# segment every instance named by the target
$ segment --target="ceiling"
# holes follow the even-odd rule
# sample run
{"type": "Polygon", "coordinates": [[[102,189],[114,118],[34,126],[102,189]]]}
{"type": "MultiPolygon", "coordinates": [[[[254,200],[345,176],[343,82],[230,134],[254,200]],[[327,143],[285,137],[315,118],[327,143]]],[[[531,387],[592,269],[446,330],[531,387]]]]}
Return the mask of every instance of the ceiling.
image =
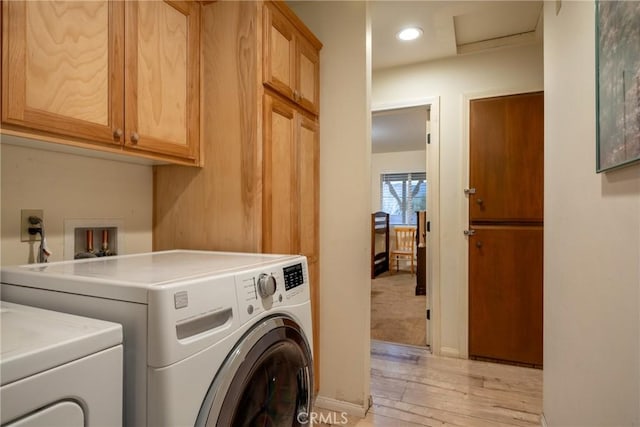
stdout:
{"type": "MultiPolygon", "coordinates": [[[[372,37],[372,68],[377,70],[512,46],[534,43],[541,41],[542,19],[542,1],[423,1],[379,0],[370,2],[372,37]],[[394,37],[398,31],[409,26],[419,26],[424,32],[423,37],[411,42],[403,42],[394,37]]],[[[372,122],[373,126],[372,136],[373,152],[407,151],[424,149],[424,117],[426,109],[409,108],[393,112],[389,111],[374,113],[372,122]]]]}
{"type": "Polygon", "coordinates": [[[427,107],[417,107],[380,111],[372,113],[372,152],[375,153],[424,150],[426,142],[426,122],[428,115],[427,107]]]}

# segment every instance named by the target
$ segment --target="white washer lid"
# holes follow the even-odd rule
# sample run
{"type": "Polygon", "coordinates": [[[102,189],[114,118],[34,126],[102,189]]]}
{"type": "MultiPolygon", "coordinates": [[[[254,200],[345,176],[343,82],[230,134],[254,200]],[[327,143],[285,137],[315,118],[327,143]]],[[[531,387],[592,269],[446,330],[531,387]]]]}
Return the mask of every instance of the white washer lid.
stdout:
{"type": "MultiPolygon", "coordinates": [[[[81,280],[86,279],[105,280],[110,282],[142,286],[156,286],[182,280],[261,266],[295,257],[291,255],[262,254],[182,250],[165,251],[108,257],[92,258],[43,264],[34,264],[19,266],[16,270],[38,273],[42,276],[49,275],[55,275],[63,277],[68,280],[81,280]]],[[[3,273],[13,271],[9,268],[3,268],[3,273]]]]}
{"type": "Polygon", "coordinates": [[[2,385],[36,374],[122,343],[122,328],[120,324],[21,305],[1,301],[0,306],[0,376],[2,385]]]}
{"type": "Polygon", "coordinates": [[[119,300],[148,304],[148,293],[154,289],[185,281],[211,276],[233,274],[249,269],[266,268],[270,265],[300,258],[296,255],[261,254],[184,250],[166,251],[83,259],[78,260],[4,267],[0,268],[0,278],[2,283],[119,300]]]}

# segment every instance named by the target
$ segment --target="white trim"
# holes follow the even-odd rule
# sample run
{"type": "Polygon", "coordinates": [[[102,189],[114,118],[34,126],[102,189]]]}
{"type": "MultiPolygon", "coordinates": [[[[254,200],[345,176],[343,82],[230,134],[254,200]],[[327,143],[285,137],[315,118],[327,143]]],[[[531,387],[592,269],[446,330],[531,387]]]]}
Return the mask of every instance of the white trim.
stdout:
{"type": "Polygon", "coordinates": [[[544,413],[541,414],[541,419],[540,419],[542,427],[548,427],[548,422],[547,424],[546,418],[544,413]]]}
{"type": "MultiPolygon", "coordinates": [[[[463,93],[461,105],[462,111],[461,118],[462,116],[462,165],[463,177],[462,181],[464,188],[468,188],[472,185],[469,181],[469,155],[470,143],[469,139],[470,115],[470,101],[476,99],[513,95],[543,91],[544,87],[528,87],[500,89],[463,93]]],[[[459,293],[459,305],[458,319],[460,319],[458,335],[459,347],[459,357],[465,358],[469,358],[469,288],[468,284],[469,278],[469,272],[468,237],[464,236],[461,229],[459,236],[467,241],[462,256],[464,260],[463,265],[463,274],[464,278],[463,291],[459,293]]],[[[465,196],[462,189],[460,189],[460,197],[464,197],[463,210],[462,215],[464,227],[468,227],[469,221],[469,197],[465,196]]]]}
{"type": "Polygon", "coordinates": [[[445,357],[460,358],[461,356],[459,350],[455,348],[449,347],[443,347],[441,348],[440,349],[440,355],[445,357]]]}
{"type": "Polygon", "coordinates": [[[428,251],[427,284],[428,288],[427,293],[429,294],[427,299],[431,313],[430,327],[427,333],[427,344],[431,347],[433,354],[440,355],[441,321],[440,286],[440,235],[441,231],[440,226],[440,156],[439,152],[440,138],[440,96],[433,96],[411,100],[377,104],[372,106],[371,113],[395,109],[425,106],[429,106],[430,110],[431,132],[431,141],[426,149],[425,158],[427,177],[429,183],[427,220],[431,222],[431,231],[429,237],[432,250],[428,251]]]}
{"type": "Polygon", "coordinates": [[[350,402],[342,401],[327,397],[319,395],[315,401],[314,408],[320,408],[332,411],[339,412],[344,412],[349,415],[361,418],[364,418],[370,406],[361,406],[350,402]]]}
{"type": "Polygon", "coordinates": [[[435,104],[439,104],[440,96],[434,96],[432,97],[418,98],[413,100],[399,101],[395,102],[383,103],[372,105],[371,110],[372,113],[382,111],[397,109],[407,108],[423,106],[435,104]]]}

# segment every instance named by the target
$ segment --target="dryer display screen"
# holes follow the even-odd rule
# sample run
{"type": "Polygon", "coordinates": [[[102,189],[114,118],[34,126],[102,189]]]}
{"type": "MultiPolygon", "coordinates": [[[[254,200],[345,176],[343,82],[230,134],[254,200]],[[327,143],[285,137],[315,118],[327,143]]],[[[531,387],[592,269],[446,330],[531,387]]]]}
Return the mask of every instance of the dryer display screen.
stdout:
{"type": "Polygon", "coordinates": [[[304,277],[303,273],[302,264],[299,263],[294,265],[283,268],[285,286],[286,292],[304,283],[304,277]]]}

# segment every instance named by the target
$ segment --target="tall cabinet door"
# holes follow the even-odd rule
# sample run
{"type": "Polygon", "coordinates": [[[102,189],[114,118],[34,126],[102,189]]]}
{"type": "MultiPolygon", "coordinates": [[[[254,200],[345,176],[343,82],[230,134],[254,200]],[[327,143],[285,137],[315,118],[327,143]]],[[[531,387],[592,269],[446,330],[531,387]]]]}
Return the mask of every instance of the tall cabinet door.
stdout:
{"type": "Polygon", "coordinates": [[[277,253],[284,254],[297,253],[299,249],[298,224],[297,152],[296,139],[296,113],[294,107],[269,95],[264,95],[264,131],[263,168],[263,251],[270,253],[277,253]]]}
{"type": "Polygon", "coordinates": [[[469,228],[472,232],[469,238],[469,356],[536,365],[542,365],[543,341],[542,337],[543,271],[543,127],[544,119],[542,92],[473,100],[470,106],[470,187],[477,189],[469,195],[469,228]]]}
{"type": "Polygon", "coordinates": [[[319,344],[319,262],[319,137],[317,121],[309,119],[305,116],[298,115],[298,187],[299,201],[298,205],[299,217],[300,254],[307,256],[308,264],[311,295],[314,349],[314,369],[317,374],[319,367],[319,360],[317,348],[319,344]]]}
{"type": "Polygon", "coordinates": [[[314,371],[318,373],[319,363],[319,219],[319,153],[318,122],[304,115],[294,106],[266,93],[264,97],[263,199],[263,250],[268,253],[301,254],[307,257],[311,297],[314,350],[314,371]]]}
{"type": "Polygon", "coordinates": [[[199,46],[200,6],[198,2],[175,1],[126,1],[126,24],[127,28],[125,98],[126,135],[125,146],[129,149],[155,152],[190,159],[195,159],[199,148],[199,46]]]}
{"type": "Polygon", "coordinates": [[[471,356],[536,365],[543,365],[543,292],[542,288],[543,256],[543,226],[475,226],[475,236],[470,240],[469,273],[469,349],[471,356]]]}
{"type": "Polygon", "coordinates": [[[7,1],[3,2],[3,77],[2,122],[59,134],[86,138],[94,141],[121,144],[120,132],[123,127],[123,82],[124,76],[123,53],[124,30],[123,25],[124,2],[102,0],[104,1],[7,1]]]}
{"type": "Polygon", "coordinates": [[[542,93],[527,94],[472,100],[470,108],[470,184],[477,191],[471,197],[469,212],[471,221],[493,221],[538,222],[543,220],[543,146],[544,118],[543,109],[544,99],[542,93]]]}

